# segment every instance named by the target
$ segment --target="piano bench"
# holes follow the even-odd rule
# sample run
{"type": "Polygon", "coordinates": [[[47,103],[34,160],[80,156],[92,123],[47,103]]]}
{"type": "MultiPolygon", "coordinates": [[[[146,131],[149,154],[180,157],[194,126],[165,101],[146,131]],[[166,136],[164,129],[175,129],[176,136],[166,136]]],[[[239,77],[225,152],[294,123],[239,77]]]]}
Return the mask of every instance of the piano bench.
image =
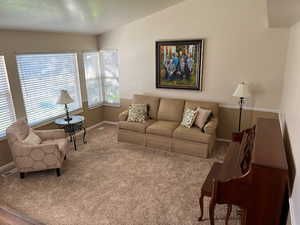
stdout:
{"type": "MultiPolygon", "coordinates": [[[[205,181],[201,189],[201,195],[199,199],[200,211],[200,216],[198,220],[201,221],[203,218],[204,198],[205,197],[210,197],[212,196],[212,192],[213,180],[214,179],[217,177],[220,172],[222,165],[222,163],[215,162],[212,167],[208,175],[207,176],[205,181]]],[[[227,213],[225,223],[227,225],[231,212],[232,207],[233,206],[229,205],[227,207],[227,213]]]]}

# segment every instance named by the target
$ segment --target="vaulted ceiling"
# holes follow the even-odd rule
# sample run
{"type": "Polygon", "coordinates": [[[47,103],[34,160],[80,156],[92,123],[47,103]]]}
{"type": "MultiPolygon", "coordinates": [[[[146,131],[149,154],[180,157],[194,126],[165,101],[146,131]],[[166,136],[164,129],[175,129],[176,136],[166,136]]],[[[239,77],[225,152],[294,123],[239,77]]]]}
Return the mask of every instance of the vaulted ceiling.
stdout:
{"type": "MultiPolygon", "coordinates": [[[[73,32],[95,34],[99,34],[125,24],[176,4],[184,0],[1,0],[0,5],[0,29],[25,30],[63,32],[73,32]]],[[[289,27],[300,20],[300,0],[267,0],[268,11],[269,27],[289,27]]]]}
{"type": "Polygon", "coordinates": [[[95,34],[99,34],[105,31],[110,30],[168,7],[173,5],[183,0],[1,0],[0,5],[0,29],[30,30],[39,31],[71,32],[75,32],[95,34]]]}
{"type": "Polygon", "coordinates": [[[300,19],[300,0],[267,0],[268,7],[268,11],[269,27],[282,27],[282,28],[291,26],[298,22],[300,19]]]}

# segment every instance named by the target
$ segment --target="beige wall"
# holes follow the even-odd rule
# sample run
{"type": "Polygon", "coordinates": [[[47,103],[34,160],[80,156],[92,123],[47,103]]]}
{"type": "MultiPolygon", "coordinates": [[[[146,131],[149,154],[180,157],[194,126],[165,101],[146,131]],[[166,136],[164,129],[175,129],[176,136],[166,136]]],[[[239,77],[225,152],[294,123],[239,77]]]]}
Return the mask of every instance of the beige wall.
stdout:
{"type": "MultiPolygon", "coordinates": [[[[219,124],[217,132],[217,137],[223,139],[231,139],[232,133],[233,131],[237,131],[238,127],[239,109],[234,108],[230,108],[220,107],[219,114],[219,124]]],[[[277,113],[257,111],[253,110],[244,110],[242,116],[242,129],[248,128],[256,124],[256,120],[258,117],[265,118],[279,118],[277,113]]],[[[118,115],[125,110],[127,110],[129,105],[131,104],[131,99],[121,99],[121,107],[115,107],[103,106],[103,121],[111,121],[115,122],[118,121],[118,115]]]]}
{"type": "Polygon", "coordinates": [[[290,35],[284,79],[283,92],[281,104],[281,111],[280,116],[284,133],[287,153],[288,151],[294,157],[288,157],[290,165],[290,172],[291,184],[293,184],[293,188],[291,191],[291,213],[292,225],[300,224],[300,178],[299,174],[300,172],[300,154],[299,150],[300,148],[300,116],[299,112],[300,108],[300,62],[300,22],[293,26],[290,31],[290,35]]]}
{"type": "Polygon", "coordinates": [[[282,82],[282,78],[286,53],[288,36],[288,30],[282,29],[267,29],[267,10],[266,1],[258,0],[228,0],[224,1],[216,0],[187,0],[176,5],[121,27],[110,32],[105,33],[98,37],[100,49],[111,48],[118,49],[120,56],[120,91],[122,98],[132,98],[133,93],[146,94],[152,94],[190,99],[200,99],[211,100],[230,105],[238,103],[236,99],[231,96],[238,82],[243,81],[249,82],[253,95],[248,103],[249,107],[261,108],[273,110],[279,110],[282,82]],[[162,40],[196,39],[205,38],[204,69],[204,77],[203,92],[194,91],[155,89],[155,41],[162,40]]]}
{"type": "MultiPolygon", "coordinates": [[[[12,91],[13,99],[16,111],[17,118],[25,117],[25,111],[18,76],[15,55],[18,53],[40,53],[63,52],[76,52],[78,55],[78,64],[81,86],[81,92],[83,101],[83,112],[82,114],[86,116],[86,126],[90,126],[103,120],[102,107],[90,110],[87,107],[86,86],[85,88],[84,70],[82,56],[82,51],[96,50],[98,49],[96,37],[91,35],[65,34],[41,32],[30,32],[8,31],[0,30],[0,54],[5,56],[9,79],[12,91]]],[[[6,139],[2,141],[0,141],[0,167],[12,160],[6,139]]],[[[53,124],[40,128],[55,128],[53,124]]]]}

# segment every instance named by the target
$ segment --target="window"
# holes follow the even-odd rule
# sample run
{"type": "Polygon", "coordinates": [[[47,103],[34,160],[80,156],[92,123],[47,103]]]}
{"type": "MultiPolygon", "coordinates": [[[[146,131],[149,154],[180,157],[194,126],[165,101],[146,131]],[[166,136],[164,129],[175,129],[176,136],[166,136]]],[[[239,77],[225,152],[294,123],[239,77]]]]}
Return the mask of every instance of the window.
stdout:
{"type": "Polygon", "coordinates": [[[99,54],[98,52],[87,52],[83,54],[85,71],[86,83],[88,102],[88,106],[90,107],[94,107],[103,103],[102,90],[101,79],[100,75],[99,54]]]}
{"type": "Polygon", "coordinates": [[[0,137],[6,136],[5,135],[5,131],[8,126],[9,126],[16,120],[14,108],[9,86],[7,72],[5,63],[4,56],[0,56],[0,119],[0,137]]]}
{"type": "Polygon", "coordinates": [[[29,124],[34,125],[62,115],[65,113],[64,106],[55,104],[61,90],[67,90],[70,95],[74,100],[74,103],[68,104],[70,111],[72,111],[82,108],[81,100],[79,78],[78,74],[77,57],[76,53],[63,53],[59,54],[26,54],[16,55],[19,74],[26,112],[29,124]]]}
{"type": "Polygon", "coordinates": [[[118,54],[117,50],[101,50],[100,53],[100,62],[101,74],[103,86],[104,100],[104,104],[120,104],[119,87],[119,63],[118,54]]]}

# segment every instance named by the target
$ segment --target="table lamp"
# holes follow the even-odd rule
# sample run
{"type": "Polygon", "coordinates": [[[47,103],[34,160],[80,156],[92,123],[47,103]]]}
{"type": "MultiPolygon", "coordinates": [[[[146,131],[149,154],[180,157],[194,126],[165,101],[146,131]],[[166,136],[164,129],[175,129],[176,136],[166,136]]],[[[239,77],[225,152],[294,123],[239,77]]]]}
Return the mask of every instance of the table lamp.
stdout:
{"type": "Polygon", "coordinates": [[[239,120],[239,130],[238,130],[240,133],[241,125],[241,121],[243,106],[245,102],[244,99],[250,97],[250,93],[248,89],[248,85],[244,82],[240,82],[242,83],[239,83],[234,93],[233,94],[234,97],[239,97],[240,99],[239,103],[240,107],[239,120]]]}
{"type": "Polygon", "coordinates": [[[66,115],[65,121],[69,121],[73,119],[69,117],[69,113],[67,104],[69,104],[75,101],[72,99],[67,91],[68,90],[61,90],[60,95],[57,101],[57,104],[61,104],[65,105],[66,115]]]}

